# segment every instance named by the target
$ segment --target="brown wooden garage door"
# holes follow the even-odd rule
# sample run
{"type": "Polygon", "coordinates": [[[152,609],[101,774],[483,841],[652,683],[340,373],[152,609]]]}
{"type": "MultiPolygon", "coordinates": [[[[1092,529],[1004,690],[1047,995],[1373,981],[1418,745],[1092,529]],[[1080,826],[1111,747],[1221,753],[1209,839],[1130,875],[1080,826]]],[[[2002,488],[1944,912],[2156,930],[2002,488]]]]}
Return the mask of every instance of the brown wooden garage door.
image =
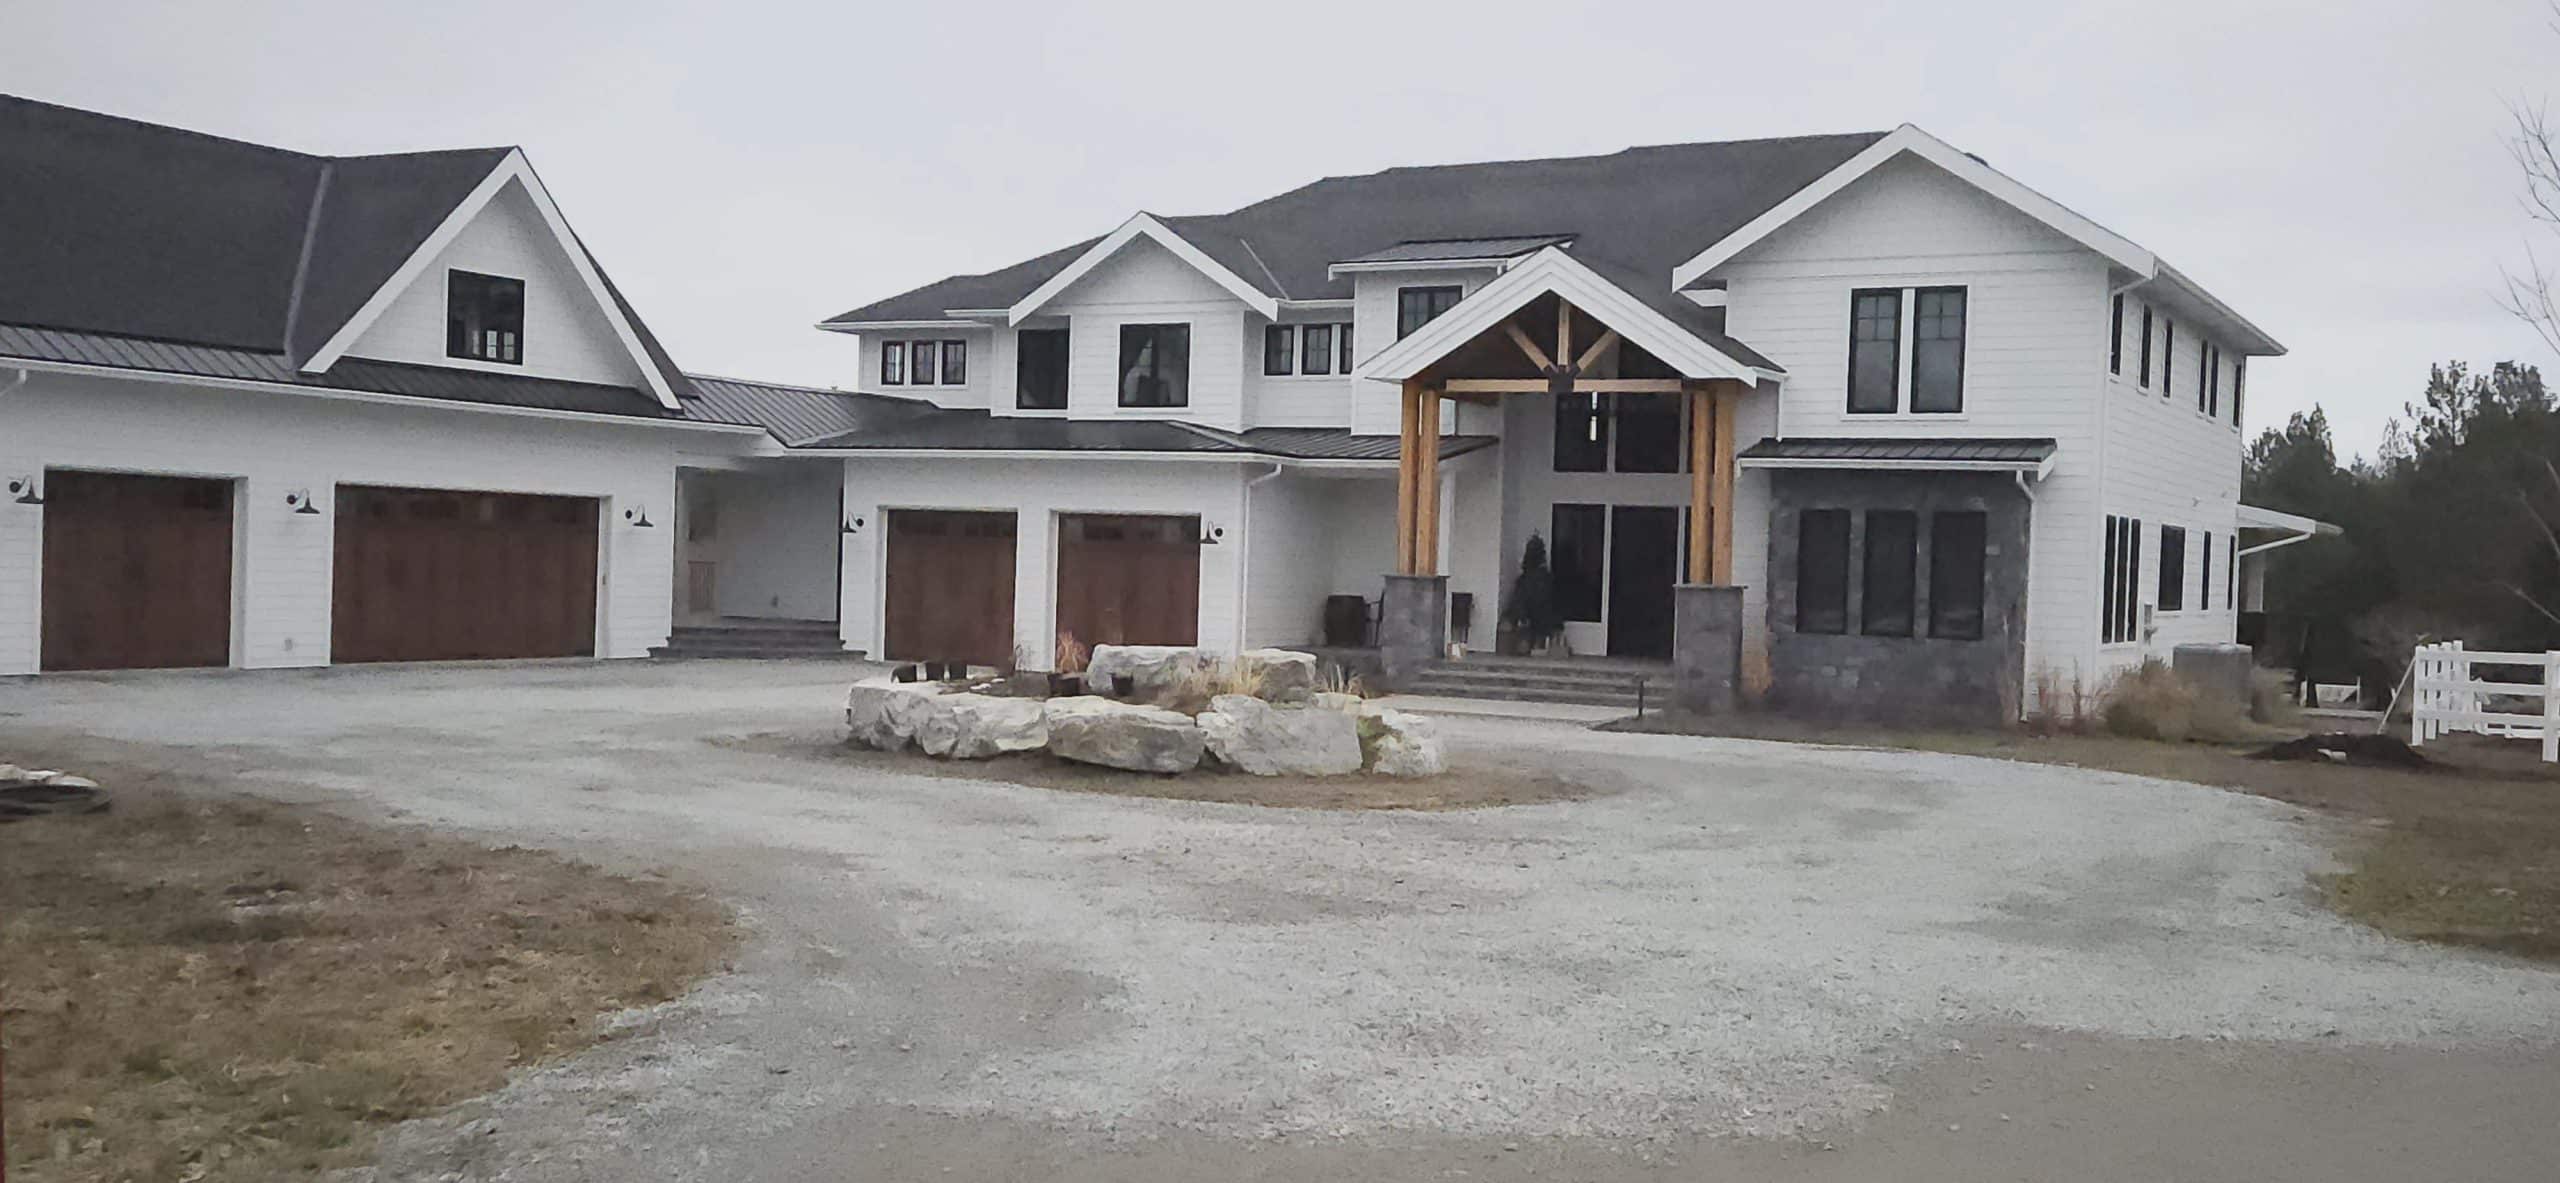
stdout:
{"type": "Polygon", "coordinates": [[[40,663],[47,670],[223,666],[229,662],[232,611],[233,485],[228,481],[54,470],[44,482],[40,663]]]}
{"type": "Polygon", "coordinates": [[[352,486],[339,486],[335,532],[332,661],[361,662],[591,656],[595,648],[599,513],[597,501],[585,498],[352,486]]]}
{"type": "Polygon", "coordinates": [[[897,661],[959,661],[1000,666],[1012,665],[1017,523],[1013,513],[906,510],[888,513],[885,657],[897,661]]]}
{"type": "Polygon", "coordinates": [[[1111,515],[1061,515],[1059,539],[1058,610],[1059,630],[1072,633],[1085,644],[1197,645],[1200,558],[1199,521],[1196,517],[1111,515]]]}

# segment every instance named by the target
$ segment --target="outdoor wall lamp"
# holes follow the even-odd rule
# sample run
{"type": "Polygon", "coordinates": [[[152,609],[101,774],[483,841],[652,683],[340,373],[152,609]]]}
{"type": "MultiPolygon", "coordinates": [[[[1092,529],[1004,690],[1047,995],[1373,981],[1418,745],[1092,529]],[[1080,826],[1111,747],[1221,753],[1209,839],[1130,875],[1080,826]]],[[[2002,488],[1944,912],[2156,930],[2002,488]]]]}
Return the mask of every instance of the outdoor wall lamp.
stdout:
{"type": "Polygon", "coordinates": [[[864,518],[857,516],[843,521],[840,532],[848,535],[858,533],[866,524],[864,518]]]}
{"type": "Polygon", "coordinates": [[[645,505],[638,505],[631,509],[626,509],[623,513],[624,519],[637,528],[654,528],[654,524],[647,515],[645,505]]]}
{"type": "Polygon", "coordinates": [[[310,490],[307,487],[289,492],[285,496],[285,502],[295,515],[320,515],[320,511],[313,502],[310,490]]]}
{"type": "Polygon", "coordinates": [[[34,475],[22,475],[8,481],[7,490],[14,495],[16,504],[40,506],[44,504],[44,498],[38,493],[34,475]]]}
{"type": "Polygon", "coordinates": [[[1201,530],[1201,543],[1205,546],[1219,545],[1226,532],[1225,527],[1220,524],[1204,521],[1201,530]]]}

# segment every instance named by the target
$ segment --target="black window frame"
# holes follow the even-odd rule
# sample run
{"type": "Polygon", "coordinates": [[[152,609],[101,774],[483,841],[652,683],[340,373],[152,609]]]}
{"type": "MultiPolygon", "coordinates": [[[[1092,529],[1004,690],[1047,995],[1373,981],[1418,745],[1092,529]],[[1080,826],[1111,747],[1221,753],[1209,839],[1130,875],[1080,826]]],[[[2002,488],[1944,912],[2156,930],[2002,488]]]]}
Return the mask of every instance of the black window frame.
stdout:
{"type": "Polygon", "coordinates": [[[1355,355],[1353,341],[1353,323],[1347,322],[1337,322],[1338,372],[1343,375],[1351,375],[1354,371],[1355,355]]]}
{"type": "Polygon", "coordinates": [[[1980,510],[1942,510],[1931,513],[1928,527],[1929,567],[1928,592],[1929,637],[1940,639],[1981,640],[1985,634],[1987,587],[1988,513],[1980,510]]]}
{"type": "Polygon", "coordinates": [[[880,383],[884,386],[901,386],[906,384],[906,341],[882,341],[880,353],[880,383]]]}
{"type": "Polygon", "coordinates": [[[1598,623],[1604,621],[1606,565],[1610,507],[1601,503],[1557,502],[1551,506],[1549,528],[1550,567],[1558,618],[1577,623],[1598,623]],[[1576,525],[1569,545],[1566,527],[1569,521],[1576,525]]]}
{"type": "Polygon", "coordinates": [[[2174,372],[2175,328],[2173,319],[2163,315],[2161,319],[2163,339],[2161,354],[2161,373],[2160,390],[2165,398],[2174,398],[2174,372]]]}
{"type": "Polygon", "coordinates": [[[2201,532],[2201,543],[2198,550],[2199,558],[2198,602],[2196,610],[2208,612],[2212,610],[2213,567],[2212,554],[2213,534],[2210,530],[2201,532]]]}
{"type": "Polygon", "coordinates": [[[1852,290],[1849,329],[1849,344],[1845,385],[1845,405],[1848,414],[1897,414],[1901,408],[1901,377],[1903,288],[1861,288],[1852,290]],[[1860,363],[1862,351],[1880,349],[1887,355],[1889,375],[1883,405],[1860,406],[1860,363]],[[1889,302],[1890,316],[1871,314],[1865,303],[1870,300],[1889,302]],[[1874,325],[1890,327],[1891,336],[1861,338],[1861,332],[1874,325]]]}
{"type": "Polygon", "coordinates": [[[2101,644],[2131,643],[2139,639],[2140,618],[2137,590],[2140,584],[2142,523],[2140,519],[2121,515],[2107,515],[2102,564],[2101,644]]]}
{"type": "Polygon", "coordinates": [[[1915,636],[1918,620],[1917,560],[1919,544],[1917,511],[1905,509],[1868,509],[1862,515],[1862,535],[1858,549],[1861,558],[1859,622],[1860,635],[1903,638],[1915,636]]]}
{"type": "Polygon", "coordinates": [[[2214,415],[2212,373],[2214,366],[2213,348],[2210,343],[2199,339],[2199,365],[2196,380],[2197,411],[2201,414],[2214,415]]]}
{"type": "Polygon", "coordinates": [[[2111,375],[2122,376],[2122,353],[2126,296],[2120,292],[2112,296],[2109,342],[2109,371],[2111,375]]]}
{"type": "Polygon", "coordinates": [[[1333,334],[1337,328],[1331,323],[1312,323],[1299,326],[1299,373],[1305,376],[1330,376],[1333,372],[1333,334]]]}
{"type": "Polygon", "coordinates": [[[1798,511],[1794,632],[1811,635],[1846,635],[1848,631],[1851,539],[1851,511],[1844,508],[1805,508],[1798,511]]]}
{"type": "Polygon", "coordinates": [[[2231,423],[2236,428],[2242,424],[2242,406],[2245,388],[2245,375],[2246,355],[2234,359],[2233,370],[2231,423]]]}
{"type": "Polygon", "coordinates": [[[1551,467],[1557,473],[1601,473],[1609,471],[1612,450],[1613,420],[1607,395],[1574,393],[1553,397],[1553,434],[1551,442],[1551,467]]]}
{"type": "Polygon", "coordinates": [[[2147,303],[2142,306],[2141,316],[2140,353],[2138,368],[2138,389],[2149,390],[2153,369],[2154,311],[2147,303]]]}
{"type": "Polygon", "coordinates": [[[940,340],[912,340],[907,343],[908,386],[928,387],[940,385],[940,340]]]}
{"type": "Polygon", "coordinates": [[[1398,288],[1398,341],[1442,315],[1465,297],[1463,285],[1416,285],[1398,288]]]}
{"type": "Polygon", "coordinates": [[[450,267],[446,272],[447,302],[447,358],[521,367],[524,357],[526,280],[450,267]]]}
{"type": "Polygon", "coordinates": [[[1016,408],[1020,410],[1063,411],[1068,407],[1069,328],[1021,329],[1016,338],[1017,381],[1016,408]],[[1034,373],[1034,367],[1047,367],[1054,351],[1054,378],[1047,372],[1034,373]],[[1035,339],[1042,343],[1035,350],[1029,343],[1035,339]]]}
{"type": "Polygon", "coordinates": [[[1964,410],[1964,383],[1967,337],[1969,330],[1969,292],[1965,285],[1937,285],[1912,289],[1909,409],[1911,414],[1962,414],[1964,410]],[[1952,406],[1924,406],[1922,351],[1925,346],[1943,345],[1951,340],[1953,345],[1952,406]],[[1942,329],[1946,316],[1943,307],[1933,315],[1929,310],[1930,299],[1944,300],[1950,296],[1955,300],[1953,337],[1930,337],[1923,333],[1924,318],[1935,319],[1942,329]]]}
{"type": "Polygon", "coordinates": [[[1264,346],[1263,371],[1264,376],[1274,377],[1295,375],[1296,349],[1296,325],[1275,323],[1266,326],[1264,346]]]}
{"type": "Polygon", "coordinates": [[[1115,370],[1115,401],[1119,407],[1137,409],[1187,408],[1191,359],[1191,323],[1187,322],[1124,323],[1120,327],[1118,365],[1115,370]],[[1165,401],[1131,401],[1130,382],[1138,373],[1133,345],[1141,352],[1148,352],[1148,376],[1161,382],[1167,369],[1165,359],[1167,341],[1177,342],[1181,358],[1178,388],[1179,399],[1172,397],[1173,387],[1169,386],[1165,401]],[[1138,334],[1143,340],[1133,340],[1133,334],[1138,334]]]}
{"type": "Polygon", "coordinates": [[[2158,532],[2160,552],[2158,563],[2155,607],[2160,613],[2185,612],[2186,531],[2184,527],[2162,524],[2158,532]]]}
{"type": "Polygon", "coordinates": [[[945,386],[965,386],[967,377],[967,343],[965,339],[945,339],[939,342],[940,366],[939,384],[945,386]]]}
{"type": "Polygon", "coordinates": [[[1686,399],[1680,394],[1622,393],[1607,395],[1610,445],[1610,472],[1647,475],[1677,474],[1686,470],[1686,437],[1683,430],[1686,399]],[[1631,450],[1630,440],[1643,441],[1631,450]]]}

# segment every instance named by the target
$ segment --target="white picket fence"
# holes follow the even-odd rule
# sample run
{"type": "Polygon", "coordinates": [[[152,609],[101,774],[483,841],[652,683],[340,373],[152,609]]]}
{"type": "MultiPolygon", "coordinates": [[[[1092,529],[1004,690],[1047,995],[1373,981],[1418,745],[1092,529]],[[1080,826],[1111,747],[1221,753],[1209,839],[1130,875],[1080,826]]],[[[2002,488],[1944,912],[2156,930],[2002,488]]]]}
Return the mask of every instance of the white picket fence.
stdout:
{"type": "Polygon", "coordinates": [[[2417,646],[2412,666],[2412,744],[2419,745],[2449,732],[2462,731],[2501,737],[2539,739],[2544,762],[2560,762],[2560,651],[2523,653],[2466,650],[2459,641],[2417,646]],[[2500,667],[2502,673],[2525,667],[2541,671],[2537,681],[2498,681],[2475,678],[2474,668],[2483,666],[2500,667]],[[2531,712],[2509,709],[2518,700],[2533,700],[2531,712]]]}

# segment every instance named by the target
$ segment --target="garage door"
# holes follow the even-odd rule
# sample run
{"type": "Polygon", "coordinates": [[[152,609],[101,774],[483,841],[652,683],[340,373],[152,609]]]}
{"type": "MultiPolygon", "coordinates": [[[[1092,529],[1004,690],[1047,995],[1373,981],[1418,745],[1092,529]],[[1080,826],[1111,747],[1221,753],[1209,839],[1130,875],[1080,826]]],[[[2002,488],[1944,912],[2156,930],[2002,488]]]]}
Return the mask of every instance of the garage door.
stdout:
{"type": "Polygon", "coordinates": [[[1201,529],[1197,517],[1110,515],[1061,515],[1059,540],[1058,625],[1086,644],[1197,645],[1201,529]]]}
{"type": "Polygon", "coordinates": [[[592,656],[595,648],[599,505],[588,498],[350,486],[338,487],[335,535],[332,647],[335,662],[362,662],[592,656]]]}
{"type": "Polygon", "coordinates": [[[223,666],[229,662],[232,607],[233,486],[228,481],[84,472],[49,471],[44,486],[40,660],[45,670],[223,666]]]}
{"type": "Polygon", "coordinates": [[[885,657],[898,661],[960,661],[999,666],[1012,665],[1017,525],[1012,513],[894,510],[887,515],[885,657]]]}

